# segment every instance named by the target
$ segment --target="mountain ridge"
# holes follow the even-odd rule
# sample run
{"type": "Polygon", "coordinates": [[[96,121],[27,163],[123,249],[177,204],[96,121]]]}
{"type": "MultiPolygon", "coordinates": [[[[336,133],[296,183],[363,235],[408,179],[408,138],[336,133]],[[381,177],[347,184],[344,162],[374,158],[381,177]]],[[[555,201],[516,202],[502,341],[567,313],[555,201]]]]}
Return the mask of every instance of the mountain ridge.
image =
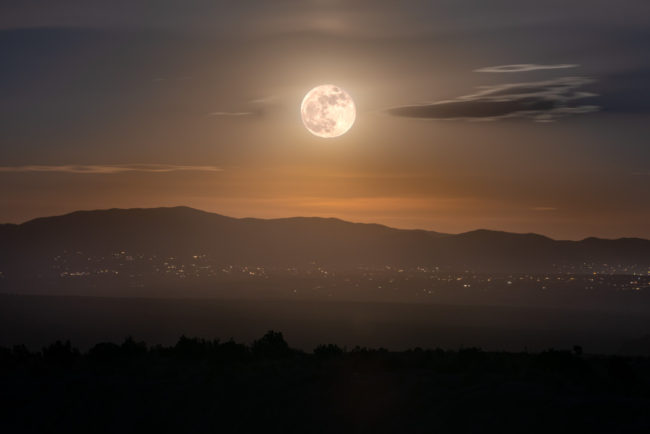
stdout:
{"type": "Polygon", "coordinates": [[[48,216],[37,217],[21,223],[0,223],[0,228],[18,227],[34,223],[34,222],[100,213],[127,212],[138,212],[143,211],[147,212],[166,211],[186,211],[227,219],[241,221],[263,221],[267,222],[296,221],[329,221],[347,224],[380,227],[398,231],[422,232],[442,236],[464,236],[484,234],[499,234],[515,236],[533,236],[559,242],[585,242],[597,240],[611,241],[624,240],[631,240],[650,241],[650,239],[639,237],[626,237],[608,238],[592,236],[577,240],[557,239],[546,235],[533,232],[514,232],[492,229],[482,228],[456,233],[447,233],[418,228],[398,228],[379,223],[355,222],[335,217],[305,216],[299,216],[272,218],[248,217],[234,217],[181,205],[181,206],[141,208],[114,208],[83,210],[78,210],[67,213],[48,216]]]}
{"type": "Polygon", "coordinates": [[[142,208],[78,211],[58,216],[37,218],[14,226],[0,226],[0,270],[22,269],[26,273],[49,266],[53,258],[64,252],[81,252],[91,257],[108,257],[116,252],[126,252],[147,256],[189,257],[204,255],[217,264],[259,265],[283,267],[318,263],[340,269],[345,268],[396,266],[405,267],[439,267],[452,270],[471,270],[482,272],[558,272],[560,267],[567,269],[583,268],[590,264],[613,264],[643,270],[650,265],[650,241],[638,238],[603,239],[590,237],[580,241],[556,240],[534,233],[514,233],[481,229],[457,234],[446,234],[418,229],[399,229],[379,224],[348,222],[337,218],[299,217],[274,219],[236,218],[185,207],[142,208]]]}

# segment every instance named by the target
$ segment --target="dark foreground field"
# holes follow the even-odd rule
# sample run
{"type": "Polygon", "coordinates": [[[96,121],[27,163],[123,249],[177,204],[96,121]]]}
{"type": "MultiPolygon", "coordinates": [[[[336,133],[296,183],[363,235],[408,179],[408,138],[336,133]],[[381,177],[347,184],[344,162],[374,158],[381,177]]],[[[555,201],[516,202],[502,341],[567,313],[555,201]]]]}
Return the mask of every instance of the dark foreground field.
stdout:
{"type": "Polygon", "coordinates": [[[277,300],[156,299],[1,295],[0,302],[0,404],[2,432],[294,432],[307,433],[330,432],[518,432],[649,432],[650,420],[650,358],[638,357],[650,350],[648,314],[504,306],[464,306],[394,303],[320,302],[277,300]],[[257,339],[271,328],[285,332],[257,339]],[[177,340],[181,334],[200,338],[177,340]],[[341,346],[317,346],[332,341],[341,346]]]}
{"type": "Polygon", "coordinates": [[[172,347],[151,346],[129,339],[120,344],[100,343],[81,353],[67,343],[54,343],[35,353],[21,346],[0,349],[0,404],[2,432],[119,433],[165,432],[186,433],[217,432],[345,433],[568,432],[610,433],[649,432],[650,420],[650,359],[583,355],[579,346],[570,351],[551,350],[538,353],[484,352],[473,347],[454,351],[416,349],[398,352],[360,348],[344,350],[334,345],[320,346],[308,353],[289,348],[280,333],[269,332],[249,346],[236,343],[182,338],[172,347]]]}

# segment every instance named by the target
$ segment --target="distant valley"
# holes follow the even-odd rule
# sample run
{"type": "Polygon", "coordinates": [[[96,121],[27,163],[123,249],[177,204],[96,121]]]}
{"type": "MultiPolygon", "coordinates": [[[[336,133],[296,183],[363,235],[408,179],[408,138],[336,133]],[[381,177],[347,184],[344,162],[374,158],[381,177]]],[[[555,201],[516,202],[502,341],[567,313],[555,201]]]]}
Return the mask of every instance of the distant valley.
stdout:
{"type": "Polygon", "coordinates": [[[41,218],[21,224],[0,226],[0,292],[25,293],[140,296],[278,297],[384,301],[503,302],[522,304],[539,303],[564,304],[588,294],[611,293],[647,293],[650,286],[650,241],[642,239],[623,239],[611,240],[591,238],[580,241],[559,241],[535,234],[519,234],[482,230],[453,235],[421,230],[400,230],[376,224],[361,224],[326,218],[238,219],[184,207],[169,208],[81,211],[61,216],[41,218]]]}

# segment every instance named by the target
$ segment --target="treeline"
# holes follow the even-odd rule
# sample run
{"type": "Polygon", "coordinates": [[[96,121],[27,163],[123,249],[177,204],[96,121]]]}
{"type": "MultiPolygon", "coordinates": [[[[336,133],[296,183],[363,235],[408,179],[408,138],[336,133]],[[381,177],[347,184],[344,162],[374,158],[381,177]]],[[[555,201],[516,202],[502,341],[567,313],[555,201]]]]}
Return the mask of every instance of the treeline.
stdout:
{"type": "Polygon", "coordinates": [[[0,426],[5,433],[79,432],[92,433],[191,432],[373,433],[544,432],[571,430],[577,432],[650,432],[650,358],[584,355],[580,346],[569,350],[549,350],[539,353],[488,352],[475,347],[452,350],[417,348],[401,352],[357,347],[349,349],[332,344],[321,345],[309,352],[291,348],[279,332],[270,331],[249,345],[228,341],[181,337],[174,346],[152,346],[128,337],[121,344],[100,343],[82,353],[69,342],[56,342],[36,352],[21,346],[0,349],[0,426]]]}
{"type": "Polygon", "coordinates": [[[108,342],[98,343],[85,352],[81,352],[68,341],[57,341],[39,351],[31,351],[23,345],[0,347],[0,364],[5,367],[30,366],[71,366],[82,363],[115,363],[146,360],[153,363],[157,361],[201,362],[211,364],[234,364],[245,365],[271,361],[298,363],[308,363],[353,364],[354,368],[389,370],[410,369],[431,369],[436,371],[454,373],[472,372],[477,373],[502,373],[510,375],[539,374],[554,374],[579,378],[597,377],[621,384],[647,380],[646,376],[642,374],[650,364],[650,360],[642,357],[602,356],[584,355],[581,346],[575,346],[570,350],[551,349],[538,353],[488,352],[474,347],[452,350],[416,348],[399,352],[357,346],[351,349],[332,344],[319,345],[310,352],[290,348],[282,333],[271,330],[250,345],[238,343],[231,339],[226,341],[195,338],[181,336],[174,346],[150,345],[128,336],[121,344],[108,342]]]}

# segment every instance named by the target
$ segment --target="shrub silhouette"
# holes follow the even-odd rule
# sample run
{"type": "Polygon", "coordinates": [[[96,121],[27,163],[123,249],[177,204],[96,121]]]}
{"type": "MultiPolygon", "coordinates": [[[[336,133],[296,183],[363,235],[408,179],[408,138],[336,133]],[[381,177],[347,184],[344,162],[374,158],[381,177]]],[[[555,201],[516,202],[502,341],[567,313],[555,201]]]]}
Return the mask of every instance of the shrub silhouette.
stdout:
{"type": "Polygon", "coordinates": [[[250,350],[247,345],[237,343],[232,339],[219,345],[218,350],[218,354],[221,359],[226,361],[239,362],[244,362],[250,358],[250,350]]]}
{"type": "Polygon", "coordinates": [[[121,351],[123,355],[132,356],[141,356],[147,354],[147,346],[145,342],[137,342],[129,335],[121,345],[121,351]]]}
{"type": "Polygon", "coordinates": [[[258,357],[271,358],[270,359],[287,357],[291,355],[292,351],[286,341],[285,341],[282,333],[269,330],[262,338],[254,341],[251,348],[254,355],[258,357]]]}
{"type": "Polygon", "coordinates": [[[543,369],[550,372],[561,373],[572,376],[577,376],[586,373],[587,366],[581,357],[569,351],[551,349],[541,352],[536,358],[537,364],[543,369]]]}
{"type": "Polygon", "coordinates": [[[113,360],[117,358],[121,355],[122,351],[120,346],[114,343],[106,342],[102,342],[93,346],[88,352],[88,356],[93,360],[100,361],[109,360],[113,360]]]}
{"type": "Polygon", "coordinates": [[[316,347],[313,351],[314,355],[320,358],[330,358],[339,356],[343,354],[345,351],[338,346],[334,344],[329,344],[325,345],[320,345],[316,347]]]}
{"type": "Polygon", "coordinates": [[[70,341],[60,342],[62,341],[56,341],[56,342],[44,348],[42,352],[43,358],[56,364],[68,364],[81,355],[78,349],[72,347],[70,341]]]}
{"type": "Polygon", "coordinates": [[[176,355],[182,357],[204,357],[213,352],[214,347],[219,345],[218,341],[211,342],[196,338],[189,338],[183,335],[177,343],[174,349],[176,355]]]}

